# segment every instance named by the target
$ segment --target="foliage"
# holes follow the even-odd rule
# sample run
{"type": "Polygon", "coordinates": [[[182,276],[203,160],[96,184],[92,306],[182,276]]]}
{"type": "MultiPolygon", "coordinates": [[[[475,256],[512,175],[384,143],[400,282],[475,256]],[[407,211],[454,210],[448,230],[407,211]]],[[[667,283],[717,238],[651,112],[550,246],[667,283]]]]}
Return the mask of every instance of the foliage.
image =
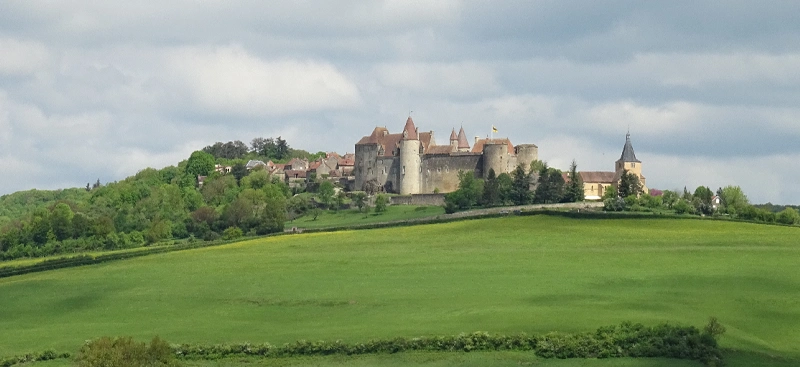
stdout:
{"type": "Polygon", "coordinates": [[[352,199],[356,206],[358,207],[359,211],[363,210],[366,204],[366,202],[367,196],[365,192],[354,192],[352,195],[352,199]]]}
{"type": "Polygon", "coordinates": [[[185,171],[187,175],[193,178],[200,176],[207,176],[213,172],[216,164],[214,156],[204,151],[194,151],[191,155],[186,165],[185,171]]]}
{"type": "Polygon", "coordinates": [[[698,186],[692,196],[692,203],[697,213],[705,215],[709,215],[713,214],[714,210],[712,201],[714,193],[710,188],[703,186],[698,186]]]}
{"type": "Polygon", "coordinates": [[[628,171],[629,170],[624,170],[619,182],[618,193],[619,197],[625,198],[632,195],[637,197],[642,194],[643,190],[642,185],[637,175],[628,171]]]}
{"type": "Polygon", "coordinates": [[[584,201],[585,196],[584,185],[582,180],[580,176],[577,171],[577,165],[574,159],[570,165],[569,178],[569,182],[566,186],[564,196],[562,201],[567,202],[579,202],[584,201]]]}
{"type": "Polygon", "coordinates": [[[724,212],[734,215],[743,211],[750,205],[747,197],[739,186],[726,186],[718,190],[717,194],[719,197],[724,212]]]}
{"type": "Polygon", "coordinates": [[[149,344],[137,342],[129,337],[122,337],[116,338],[104,337],[89,341],[82,347],[76,359],[79,367],[115,367],[119,366],[134,367],[165,367],[182,365],[175,359],[175,355],[168,343],[156,336],[151,340],[149,344]]]}
{"type": "Polygon", "coordinates": [[[210,154],[216,158],[237,159],[245,157],[249,151],[248,146],[239,140],[231,141],[225,143],[217,142],[213,145],[204,147],[202,151],[210,154]]]}
{"type": "Polygon", "coordinates": [[[482,196],[483,192],[483,181],[476,179],[473,171],[458,171],[459,182],[459,186],[457,190],[445,195],[445,202],[446,210],[454,208],[461,209],[468,209],[477,205],[479,200],[482,196]]]}
{"type": "Polygon", "coordinates": [[[776,221],[780,223],[789,225],[800,224],[800,215],[797,210],[791,208],[787,208],[777,214],[776,221]]]}
{"type": "Polygon", "coordinates": [[[501,197],[500,188],[500,184],[496,176],[495,170],[490,168],[487,175],[484,185],[483,195],[480,201],[481,205],[489,207],[496,206],[502,204],[501,197]]]}
{"type": "Polygon", "coordinates": [[[29,353],[24,355],[2,358],[0,358],[0,367],[9,367],[17,365],[33,363],[34,362],[47,361],[59,359],[66,359],[71,357],[71,353],[59,353],[52,350],[47,350],[39,353],[29,353]]]}
{"type": "Polygon", "coordinates": [[[388,196],[387,196],[383,194],[378,194],[375,200],[375,207],[374,209],[376,213],[382,213],[386,211],[389,200],[388,196]]]}
{"type": "Polygon", "coordinates": [[[562,200],[564,193],[564,187],[565,183],[561,171],[554,168],[550,168],[545,164],[543,164],[542,168],[539,172],[539,176],[536,189],[534,196],[534,202],[544,204],[553,203],[557,203],[562,200]]]}
{"type": "Polygon", "coordinates": [[[569,334],[555,333],[540,335],[517,334],[513,335],[501,335],[482,332],[467,333],[451,336],[428,336],[413,338],[374,339],[366,342],[349,344],[338,340],[330,342],[322,341],[313,342],[302,340],[280,346],[274,346],[268,343],[260,345],[242,344],[192,345],[184,344],[177,347],[175,353],[185,359],[216,359],[235,356],[289,357],[325,355],[353,355],[418,351],[462,352],[510,350],[529,351],[542,358],[608,358],[631,357],[663,357],[698,360],[710,365],[721,362],[721,353],[714,339],[706,337],[696,327],[684,327],[664,324],[653,327],[646,327],[640,324],[623,323],[617,326],[603,327],[594,332],[569,334]]]}
{"type": "Polygon", "coordinates": [[[516,205],[523,205],[531,203],[530,179],[530,175],[526,172],[524,167],[520,163],[514,170],[511,175],[512,179],[512,183],[509,194],[510,194],[510,200],[516,205]]]}
{"type": "Polygon", "coordinates": [[[231,240],[239,238],[243,236],[243,232],[241,228],[233,226],[229,227],[223,231],[222,238],[225,240],[231,240]]]}
{"type": "Polygon", "coordinates": [[[318,194],[320,201],[326,208],[330,208],[333,203],[335,192],[334,184],[327,180],[323,180],[319,185],[318,194]]]}

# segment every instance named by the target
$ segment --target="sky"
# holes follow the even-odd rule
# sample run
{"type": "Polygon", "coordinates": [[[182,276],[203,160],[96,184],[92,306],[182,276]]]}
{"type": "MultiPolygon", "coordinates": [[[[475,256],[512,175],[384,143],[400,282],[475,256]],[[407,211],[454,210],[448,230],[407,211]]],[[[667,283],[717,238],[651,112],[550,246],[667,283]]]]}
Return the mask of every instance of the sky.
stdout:
{"type": "Polygon", "coordinates": [[[354,143],[380,125],[399,133],[410,113],[420,131],[433,131],[438,144],[447,144],[451,129],[463,126],[468,136],[487,136],[493,125],[515,144],[538,144],[540,159],[565,170],[574,158],[580,171],[612,171],[629,132],[649,188],[670,189],[739,185],[754,203],[800,204],[800,1],[570,1],[388,0],[266,1],[168,0],[135,2],[10,0],[0,2],[0,173],[0,195],[20,190],[83,187],[86,183],[118,181],[147,167],[162,168],[188,158],[191,153],[215,142],[281,136],[293,147],[310,151],[354,152],[354,143]]]}

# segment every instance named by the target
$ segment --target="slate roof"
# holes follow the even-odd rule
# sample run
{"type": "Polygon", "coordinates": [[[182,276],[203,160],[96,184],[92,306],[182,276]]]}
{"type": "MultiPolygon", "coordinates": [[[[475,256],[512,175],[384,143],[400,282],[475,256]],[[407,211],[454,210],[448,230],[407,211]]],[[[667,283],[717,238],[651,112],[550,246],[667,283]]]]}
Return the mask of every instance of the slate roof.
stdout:
{"type": "Polygon", "coordinates": [[[641,161],[636,158],[630,139],[630,135],[629,132],[626,136],[626,141],[619,161],[626,162],[636,162],[641,163],[641,161]]]}

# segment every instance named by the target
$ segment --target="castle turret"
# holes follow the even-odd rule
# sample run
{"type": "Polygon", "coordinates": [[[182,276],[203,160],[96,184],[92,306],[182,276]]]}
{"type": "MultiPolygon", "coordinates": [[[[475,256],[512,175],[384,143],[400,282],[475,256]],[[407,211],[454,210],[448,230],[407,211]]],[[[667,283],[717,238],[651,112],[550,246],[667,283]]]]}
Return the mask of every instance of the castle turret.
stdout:
{"type": "Polygon", "coordinates": [[[420,174],[421,168],[420,143],[417,130],[410,115],[402,132],[402,137],[399,143],[400,155],[399,190],[402,195],[420,193],[420,174]]]}
{"type": "Polygon", "coordinates": [[[458,142],[457,151],[462,152],[469,152],[470,150],[470,146],[464,131],[463,126],[462,126],[458,134],[457,140],[458,142]]]}
{"type": "Polygon", "coordinates": [[[505,141],[493,141],[487,139],[483,147],[483,174],[485,178],[491,168],[493,169],[496,175],[498,175],[507,171],[508,159],[508,146],[505,141]]]}
{"type": "Polygon", "coordinates": [[[533,144],[520,144],[515,147],[515,151],[517,158],[517,164],[521,164],[528,171],[532,162],[538,160],[538,147],[533,144]]]}
{"type": "Polygon", "coordinates": [[[450,143],[451,151],[454,152],[458,150],[458,138],[454,129],[453,127],[450,137],[450,143]]]}

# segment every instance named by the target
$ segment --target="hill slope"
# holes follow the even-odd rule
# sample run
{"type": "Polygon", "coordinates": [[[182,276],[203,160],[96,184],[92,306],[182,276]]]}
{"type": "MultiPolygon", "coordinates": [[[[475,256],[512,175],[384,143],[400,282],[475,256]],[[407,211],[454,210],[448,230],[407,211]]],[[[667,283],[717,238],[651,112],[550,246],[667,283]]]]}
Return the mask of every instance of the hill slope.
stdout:
{"type": "Polygon", "coordinates": [[[798,228],[697,220],[580,220],[541,216],[466,221],[453,223],[374,230],[301,235],[249,241],[219,247],[158,255],[120,262],[0,279],[0,307],[3,311],[0,356],[47,348],[75,351],[84,340],[104,335],[130,335],[146,339],[155,333],[172,342],[287,342],[299,339],[339,339],[357,341],[380,337],[455,334],[466,331],[515,332],[584,331],[625,321],[653,324],[667,321],[700,326],[713,314],[729,327],[722,346],[789,356],[800,355],[800,286],[798,228]]]}

